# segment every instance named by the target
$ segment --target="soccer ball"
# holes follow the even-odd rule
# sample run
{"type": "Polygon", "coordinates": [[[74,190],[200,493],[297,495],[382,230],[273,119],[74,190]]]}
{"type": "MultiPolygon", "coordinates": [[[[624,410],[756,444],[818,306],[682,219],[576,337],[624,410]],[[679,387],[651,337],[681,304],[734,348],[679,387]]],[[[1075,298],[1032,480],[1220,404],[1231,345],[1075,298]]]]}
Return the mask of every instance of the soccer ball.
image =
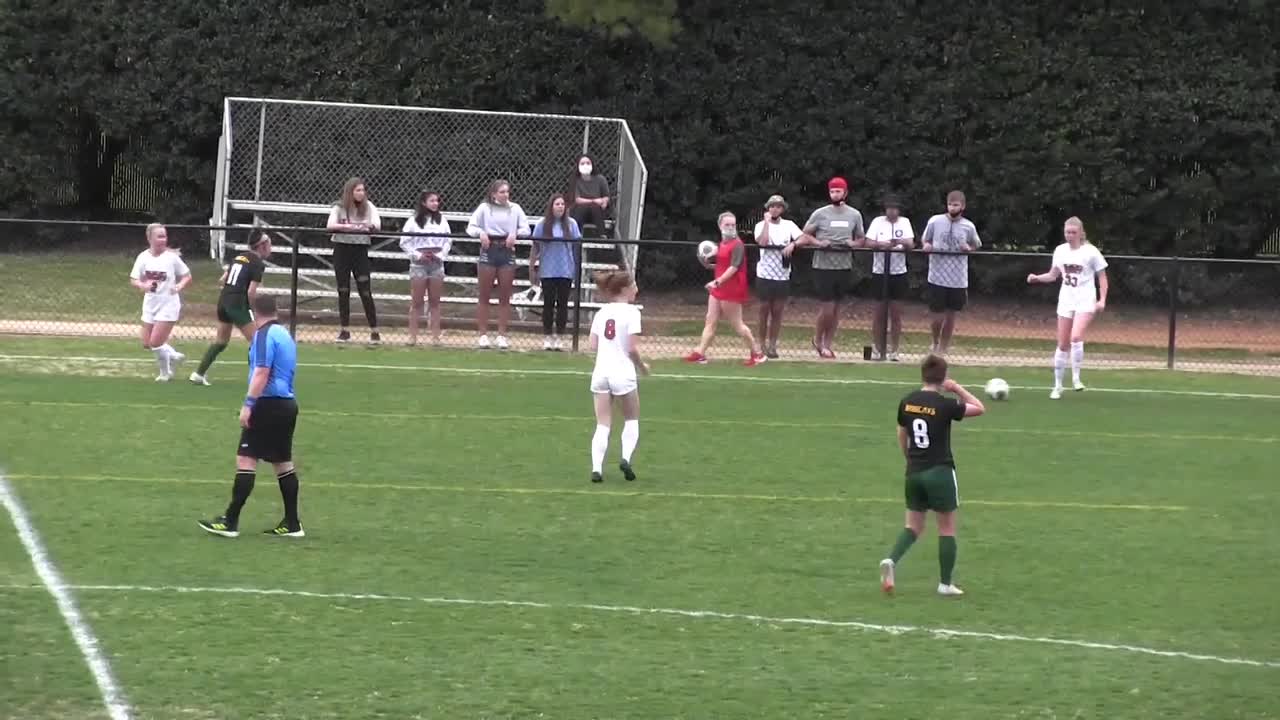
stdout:
{"type": "Polygon", "coordinates": [[[987,382],[984,389],[987,396],[995,400],[1004,400],[1008,399],[1010,392],[1010,388],[1008,384],[1005,380],[998,378],[993,378],[987,382]]]}
{"type": "Polygon", "coordinates": [[[698,244],[697,251],[697,256],[700,262],[705,265],[709,264],[715,256],[718,250],[717,245],[713,242],[705,240],[698,244]]]}

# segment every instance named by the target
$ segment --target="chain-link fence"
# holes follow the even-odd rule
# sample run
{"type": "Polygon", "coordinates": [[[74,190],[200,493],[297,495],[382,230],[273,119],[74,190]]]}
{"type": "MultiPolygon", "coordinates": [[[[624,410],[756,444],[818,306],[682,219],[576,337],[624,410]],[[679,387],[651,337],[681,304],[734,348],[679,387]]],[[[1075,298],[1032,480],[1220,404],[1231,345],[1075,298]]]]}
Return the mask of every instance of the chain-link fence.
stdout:
{"type": "MultiPolygon", "coordinates": [[[[888,274],[872,274],[873,251],[855,250],[852,269],[838,274],[838,286],[811,267],[810,251],[799,250],[787,262],[788,280],[780,285],[759,282],[760,250],[751,242],[745,244],[749,289],[742,316],[754,335],[781,360],[823,361],[815,344],[815,323],[835,292],[839,325],[830,344],[836,362],[915,362],[940,343],[954,363],[1002,367],[1049,365],[1058,331],[1060,281],[1028,286],[1027,275],[1049,271],[1049,255],[975,251],[962,263],[937,264],[960,256],[905,252],[905,272],[890,258],[888,274]],[[940,290],[930,286],[930,263],[934,263],[934,285],[966,286],[940,290]],[[944,337],[948,309],[954,324],[949,340],[944,337]]],[[[1106,306],[1085,333],[1088,367],[1197,370],[1280,375],[1280,261],[1234,261],[1108,256],[1106,306]]],[[[136,256],[146,247],[142,226],[0,220],[0,263],[9,281],[0,290],[0,333],[134,338],[143,299],[127,280],[136,256]]],[[[693,244],[645,240],[636,272],[645,324],[644,352],[655,357],[682,358],[698,347],[713,272],[698,262],[693,244]]],[[[494,289],[486,332],[495,346],[504,304],[510,313],[504,335],[511,350],[541,352],[553,335],[562,351],[584,348],[593,313],[603,301],[590,281],[593,271],[617,265],[595,257],[589,247],[572,254],[581,283],[569,281],[563,329],[547,281],[534,285],[529,276],[529,244],[517,245],[513,290],[503,303],[494,289]]],[[[331,343],[337,339],[340,321],[333,272],[303,252],[295,254],[286,234],[302,247],[329,247],[328,234],[314,228],[272,230],[275,248],[261,289],[277,295],[285,317],[302,343],[331,343]]],[[[215,335],[221,264],[206,257],[209,228],[170,226],[170,245],[182,249],[195,279],[183,296],[183,314],[175,334],[181,340],[206,341],[215,335]]],[[[464,259],[445,263],[448,300],[439,306],[442,348],[477,348],[477,240],[458,236],[450,254],[464,259]]],[[[408,259],[393,242],[371,259],[378,328],[383,346],[406,346],[413,298],[408,259]]],[[[738,362],[748,357],[744,341],[723,321],[707,354],[711,362],[738,362]]],[[[369,331],[362,304],[353,291],[350,322],[353,343],[368,343],[369,331]]],[[[422,353],[432,348],[427,294],[419,338],[422,353]]],[[[243,229],[228,231],[243,245],[243,229]]]]}

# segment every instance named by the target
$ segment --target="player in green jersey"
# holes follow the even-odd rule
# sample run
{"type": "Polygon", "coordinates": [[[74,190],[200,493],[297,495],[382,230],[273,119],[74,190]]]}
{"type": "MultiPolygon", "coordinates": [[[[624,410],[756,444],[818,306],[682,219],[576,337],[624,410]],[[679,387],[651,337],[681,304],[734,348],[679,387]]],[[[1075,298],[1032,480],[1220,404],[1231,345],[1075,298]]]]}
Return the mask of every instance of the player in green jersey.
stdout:
{"type": "Polygon", "coordinates": [[[265,271],[264,259],[270,255],[272,248],[269,234],[254,228],[249,235],[250,250],[233,254],[220,280],[222,286],[217,307],[218,326],[216,339],[207,349],[198,368],[190,376],[189,381],[198,385],[210,385],[205,375],[218,356],[228,345],[233,327],[238,329],[247,341],[251,342],[255,331],[253,314],[250,307],[257,294],[257,290],[265,271]]]}
{"type": "Polygon", "coordinates": [[[955,534],[959,497],[950,437],[951,423],[983,414],[986,409],[980,400],[958,383],[947,377],[948,366],[943,358],[930,354],[922,364],[923,387],[903,398],[898,407],[898,441],[907,462],[905,481],[906,517],[905,526],[887,558],[880,562],[881,587],[886,593],[893,591],[896,565],[923,531],[927,512],[934,511],[939,537],[940,583],[936,591],[942,596],[960,596],[964,593],[951,582],[957,551],[955,534]],[[944,392],[954,393],[959,399],[946,396],[944,392]]]}

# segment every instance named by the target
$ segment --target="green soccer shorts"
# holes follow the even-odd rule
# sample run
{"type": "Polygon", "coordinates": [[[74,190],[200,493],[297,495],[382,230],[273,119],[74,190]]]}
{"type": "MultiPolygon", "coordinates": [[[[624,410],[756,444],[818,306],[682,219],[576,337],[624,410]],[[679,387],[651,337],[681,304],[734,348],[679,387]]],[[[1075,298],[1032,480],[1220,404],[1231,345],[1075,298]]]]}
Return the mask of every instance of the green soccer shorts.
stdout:
{"type": "Polygon", "coordinates": [[[958,487],[955,469],[947,465],[939,465],[919,471],[907,473],[905,480],[905,493],[906,507],[913,512],[923,512],[929,510],[936,512],[951,512],[957,510],[959,505],[958,487]]]}
{"type": "Polygon", "coordinates": [[[219,300],[217,311],[217,317],[220,322],[229,323],[238,328],[253,323],[253,316],[247,298],[234,298],[224,297],[219,300]]]}

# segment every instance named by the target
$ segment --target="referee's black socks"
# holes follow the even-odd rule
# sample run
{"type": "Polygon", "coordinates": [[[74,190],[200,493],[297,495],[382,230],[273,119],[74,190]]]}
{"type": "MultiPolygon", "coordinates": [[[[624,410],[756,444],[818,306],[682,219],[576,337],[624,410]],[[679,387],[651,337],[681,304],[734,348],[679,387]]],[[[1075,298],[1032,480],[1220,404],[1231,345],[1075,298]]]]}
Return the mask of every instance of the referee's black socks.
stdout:
{"type": "Polygon", "coordinates": [[[301,527],[298,515],[298,505],[299,479],[295,468],[277,476],[285,512],[285,523],[291,531],[296,531],[301,527]]]}
{"type": "Polygon", "coordinates": [[[238,527],[238,521],[241,510],[247,501],[253,489],[255,482],[255,472],[251,470],[238,470],[235,476],[232,500],[225,513],[229,526],[238,527]]]}

